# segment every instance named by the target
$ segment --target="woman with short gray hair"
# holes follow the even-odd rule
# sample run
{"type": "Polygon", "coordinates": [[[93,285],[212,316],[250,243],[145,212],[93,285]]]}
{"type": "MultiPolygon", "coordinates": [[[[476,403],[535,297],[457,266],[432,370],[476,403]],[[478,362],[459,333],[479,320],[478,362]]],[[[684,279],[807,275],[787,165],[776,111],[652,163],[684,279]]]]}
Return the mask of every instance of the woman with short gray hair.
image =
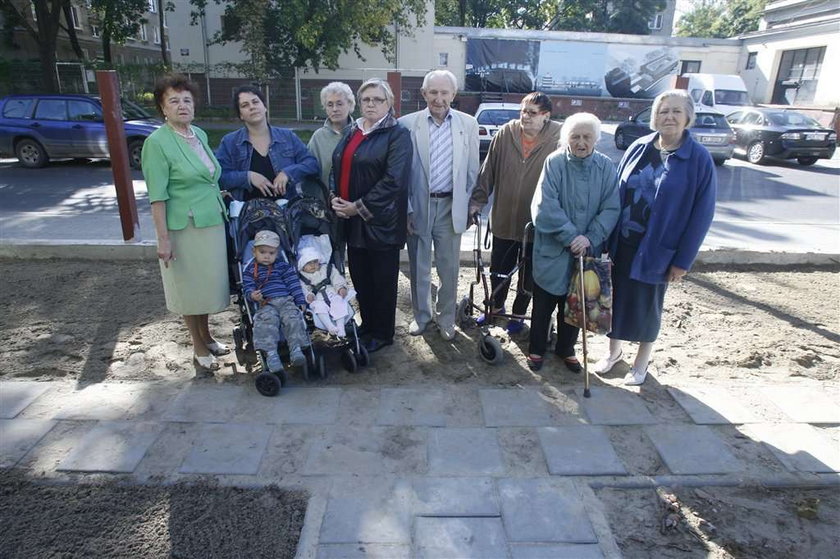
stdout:
{"type": "Polygon", "coordinates": [[[332,155],[341,138],[343,130],[351,124],[352,120],[350,116],[355,108],[355,98],[352,91],[348,85],[342,82],[331,82],[321,90],[320,97],[321,103],[326,115],[323,127],[314,132],[308,144],[309,149],[318,161],[321,171],[320,177],[323,183],[329,187],[332,165],[332,155]]]}

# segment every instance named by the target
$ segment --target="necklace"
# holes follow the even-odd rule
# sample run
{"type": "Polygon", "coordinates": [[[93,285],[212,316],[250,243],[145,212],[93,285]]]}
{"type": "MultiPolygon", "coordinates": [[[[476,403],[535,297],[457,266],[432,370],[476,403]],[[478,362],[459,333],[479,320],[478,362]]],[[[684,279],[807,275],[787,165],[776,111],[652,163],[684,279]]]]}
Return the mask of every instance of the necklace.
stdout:
{"type": "Polygon", "coordinates": [[[185,139],[192,139],[196,137],[196,135],[194,131],[190,128],[189,129],[189,134],[186,134],[180,131],[170,124],[170,128],[178,135],[185,139]]]}

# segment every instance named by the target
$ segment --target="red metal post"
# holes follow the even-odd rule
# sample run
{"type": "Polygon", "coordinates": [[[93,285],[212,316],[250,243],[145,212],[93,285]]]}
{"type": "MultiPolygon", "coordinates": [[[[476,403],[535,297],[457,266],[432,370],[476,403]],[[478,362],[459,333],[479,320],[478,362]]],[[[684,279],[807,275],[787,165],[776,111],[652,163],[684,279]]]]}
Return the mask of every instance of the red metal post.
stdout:
{"type": "Polygon", "coordinates": [[[139,240],[139,221],[129,164],[128,149],[126,140],[121,107],[119,84],[116,72],[111,70],[96,72],[97,82],[103,109],[103,114],[110,155],[111,166],[114,178],[123,236],[125,241],[139,240]]]}
{"type": "Polygon", "coordinates": [[[394,108],[395,116],[397,117],[401,116],[401,72],[387,72],[387,81],[391,88],[394,95],[394,108]]]}

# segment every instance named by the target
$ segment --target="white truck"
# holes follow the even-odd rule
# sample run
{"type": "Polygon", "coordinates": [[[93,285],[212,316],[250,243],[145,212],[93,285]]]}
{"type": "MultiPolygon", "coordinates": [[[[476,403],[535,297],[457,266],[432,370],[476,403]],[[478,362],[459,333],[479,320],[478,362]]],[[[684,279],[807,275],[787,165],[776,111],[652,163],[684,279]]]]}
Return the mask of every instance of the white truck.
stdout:
{"type": "Polygon", "coordinates": [[[746,87],[741,77],[736,75],[693,73],[686,73],[681,76],[688,79],[687,90],[694,100],[696,104],[713,109],[725,115],[729,114],[752,104],[746,87]]]}

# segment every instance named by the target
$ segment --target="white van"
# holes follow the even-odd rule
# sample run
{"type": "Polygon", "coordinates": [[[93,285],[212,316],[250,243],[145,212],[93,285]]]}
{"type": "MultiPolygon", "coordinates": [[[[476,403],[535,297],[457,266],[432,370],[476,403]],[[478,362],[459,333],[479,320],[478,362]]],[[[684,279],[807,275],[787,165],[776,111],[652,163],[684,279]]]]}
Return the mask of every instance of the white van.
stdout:
{"type": "Polygon", "coordinates": [[[688,79],[687,89],[696,104],[711,108],[726,115],[752,105],[745,85],[741,77],[737,75],[686,73],[681,76],[688,79]]]}

